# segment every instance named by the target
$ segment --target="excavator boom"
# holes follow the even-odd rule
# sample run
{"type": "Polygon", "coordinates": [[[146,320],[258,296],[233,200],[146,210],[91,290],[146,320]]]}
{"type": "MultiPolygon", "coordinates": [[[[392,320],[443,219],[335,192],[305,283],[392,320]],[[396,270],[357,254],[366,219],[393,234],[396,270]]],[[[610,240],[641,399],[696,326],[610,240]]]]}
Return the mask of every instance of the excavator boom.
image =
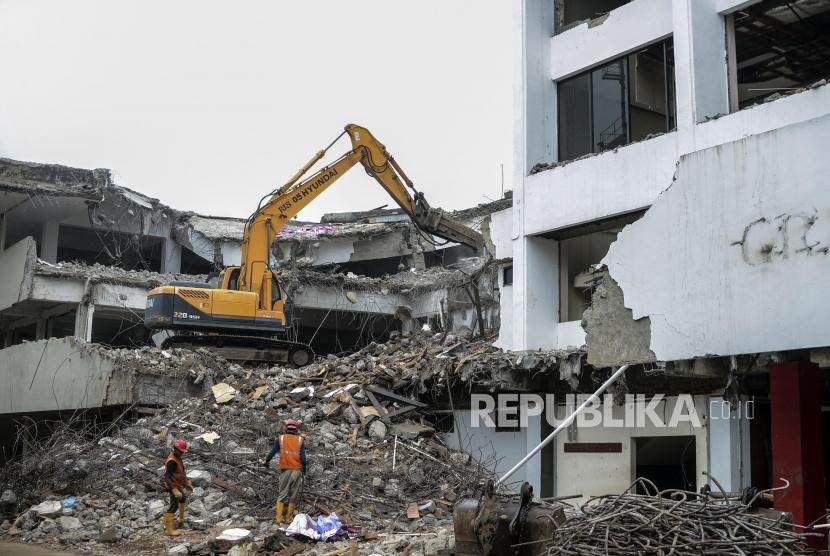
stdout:
{"type": "Polygon", "coordinates": [[[285,310],[285,293],[271,267],[271,245],[286,223],[359,162],[410,217],[420,231],[449,241],[463,244],[480,251],[485,245],[482,236],[440,209],[432,208],[382,144],[365,128],[350,123],[337,139],[316,154],[281,187],[264,196],[245,224],[242,247],[241,266],[224,268],[219,288],[201,287],[173,283],[149,291],[144,325],[151,329],[168,331],[164,345],[210,346],[228,358],[290,363],[300,367],[314,359],[311,347],[283,339],[288,325],[285,310]],[[342,135],[349,135],[352,148],[333,162],[322,167],[303,179],[342,135]]]}

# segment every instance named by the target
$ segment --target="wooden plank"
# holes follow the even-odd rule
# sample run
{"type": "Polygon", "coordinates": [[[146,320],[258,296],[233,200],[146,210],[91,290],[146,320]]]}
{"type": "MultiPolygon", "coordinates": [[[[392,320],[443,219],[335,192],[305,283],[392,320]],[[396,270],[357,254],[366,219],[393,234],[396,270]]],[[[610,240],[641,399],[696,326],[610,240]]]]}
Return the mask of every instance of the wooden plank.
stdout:
{"type": "Polygon", "coordinates": [[[400,408],[388,413],[387,418],[390,419],[410,412],[418,408],[414,406],[409,406],[400,408]]]}
{"type": "Polygon", "coordinates": [[[364,390],[366,394],[382,421],[389,423],[388,414],[385,408],[380,403],[374,395],[370,390],[364,390]]]}
{"type": "Polygon", "coordinates": [[[602,443],[598,442],[592,443],[587,442],[583,443],[564,443],[564,453],[622,453],[622,443],[602,443]]]}
{"type": "Polygon", "coordinates": [[[428,407],[428,404],[413,399],[407,398],[398,394],[393,391],[374,385],[364,387],[365,390],[393,400],[409,405],[413,405],[419,408],[424,408],[428,407]]]}

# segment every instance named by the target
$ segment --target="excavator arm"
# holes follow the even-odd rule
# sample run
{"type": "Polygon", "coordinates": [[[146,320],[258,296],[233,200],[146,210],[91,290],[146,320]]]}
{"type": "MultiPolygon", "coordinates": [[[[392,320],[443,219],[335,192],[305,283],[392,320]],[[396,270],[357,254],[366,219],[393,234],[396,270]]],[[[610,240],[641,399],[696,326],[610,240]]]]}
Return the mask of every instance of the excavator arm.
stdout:
{"type": "Polygon", "coordinates": [[[368,174],[374,178],[409,216],[418,228],[424,232],[480,250],[484,244],[482,235],[438,209],[433,209],[381,143],[365,128],[350,123],[336,140],[348,133],[353,148],[329,165],[323,167],[307,178],[300,181],[315,164],[322,159],[334,143],[320,151],[283,186],[263,198],[254,214],[246,221],[242,249],[242,262],[239,284],[239,290],[254,291],[261,287],[262,281],[268,271],[271,243],[287,222],[358,163],[362,164],[368,174]]]}

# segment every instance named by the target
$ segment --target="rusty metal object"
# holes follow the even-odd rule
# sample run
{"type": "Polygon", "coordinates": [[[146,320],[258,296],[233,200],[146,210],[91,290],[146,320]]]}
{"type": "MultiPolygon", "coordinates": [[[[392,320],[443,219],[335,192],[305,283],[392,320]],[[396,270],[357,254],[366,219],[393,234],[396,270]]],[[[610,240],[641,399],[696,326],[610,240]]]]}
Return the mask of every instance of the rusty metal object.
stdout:
{"type": "Polygon", "coordinates": [[[522,484],[521,500],[499,498],[496,494],[495,485],[490,481],[479,499],[471,498],[462,499],[455,507],[454,514],[455,548],[457,556],[505,556],[509,555],[534,556],[546,553],[546,543],[541,541],[551,538],[556,528],[565,521],[564,509],[560,506],[543,505],[532,500],[532,487],[527,483],[522,484]]]}

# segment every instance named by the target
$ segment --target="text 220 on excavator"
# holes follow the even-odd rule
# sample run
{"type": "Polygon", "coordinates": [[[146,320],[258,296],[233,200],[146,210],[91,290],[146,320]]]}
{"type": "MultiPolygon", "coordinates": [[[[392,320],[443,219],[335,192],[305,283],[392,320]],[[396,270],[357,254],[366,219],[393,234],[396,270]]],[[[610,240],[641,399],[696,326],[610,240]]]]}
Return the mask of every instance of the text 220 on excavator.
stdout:
{"type": "Polygon", "coordinates": [[[287,363],[297,366],[308,364],[314,356],[311,346],[286,340],[288,323],[284,310],[286,294],[270,264],[271,244],[288,221],[359,162],[370,176],[376,179],[423,232],[477,249],[484,247],[481,235],[438,209],[431,208],[383,145],[365,128],[351,124],[329,146],[320,151],[283,186],[263,197],[256,210],[245,223],[240,266],[228,266],[220,273],[218,288],[199,282],[174,282],[151,290],[148,295],[144,321],[147,328],[155,331],[168,330],[168,335],[161,347],[189,347],[206,346],[228,359],[287,363]],[[345,133],[351,138],[352,149],[329,165],[323,167],[305,180],[299,181],[345,133]]]}

